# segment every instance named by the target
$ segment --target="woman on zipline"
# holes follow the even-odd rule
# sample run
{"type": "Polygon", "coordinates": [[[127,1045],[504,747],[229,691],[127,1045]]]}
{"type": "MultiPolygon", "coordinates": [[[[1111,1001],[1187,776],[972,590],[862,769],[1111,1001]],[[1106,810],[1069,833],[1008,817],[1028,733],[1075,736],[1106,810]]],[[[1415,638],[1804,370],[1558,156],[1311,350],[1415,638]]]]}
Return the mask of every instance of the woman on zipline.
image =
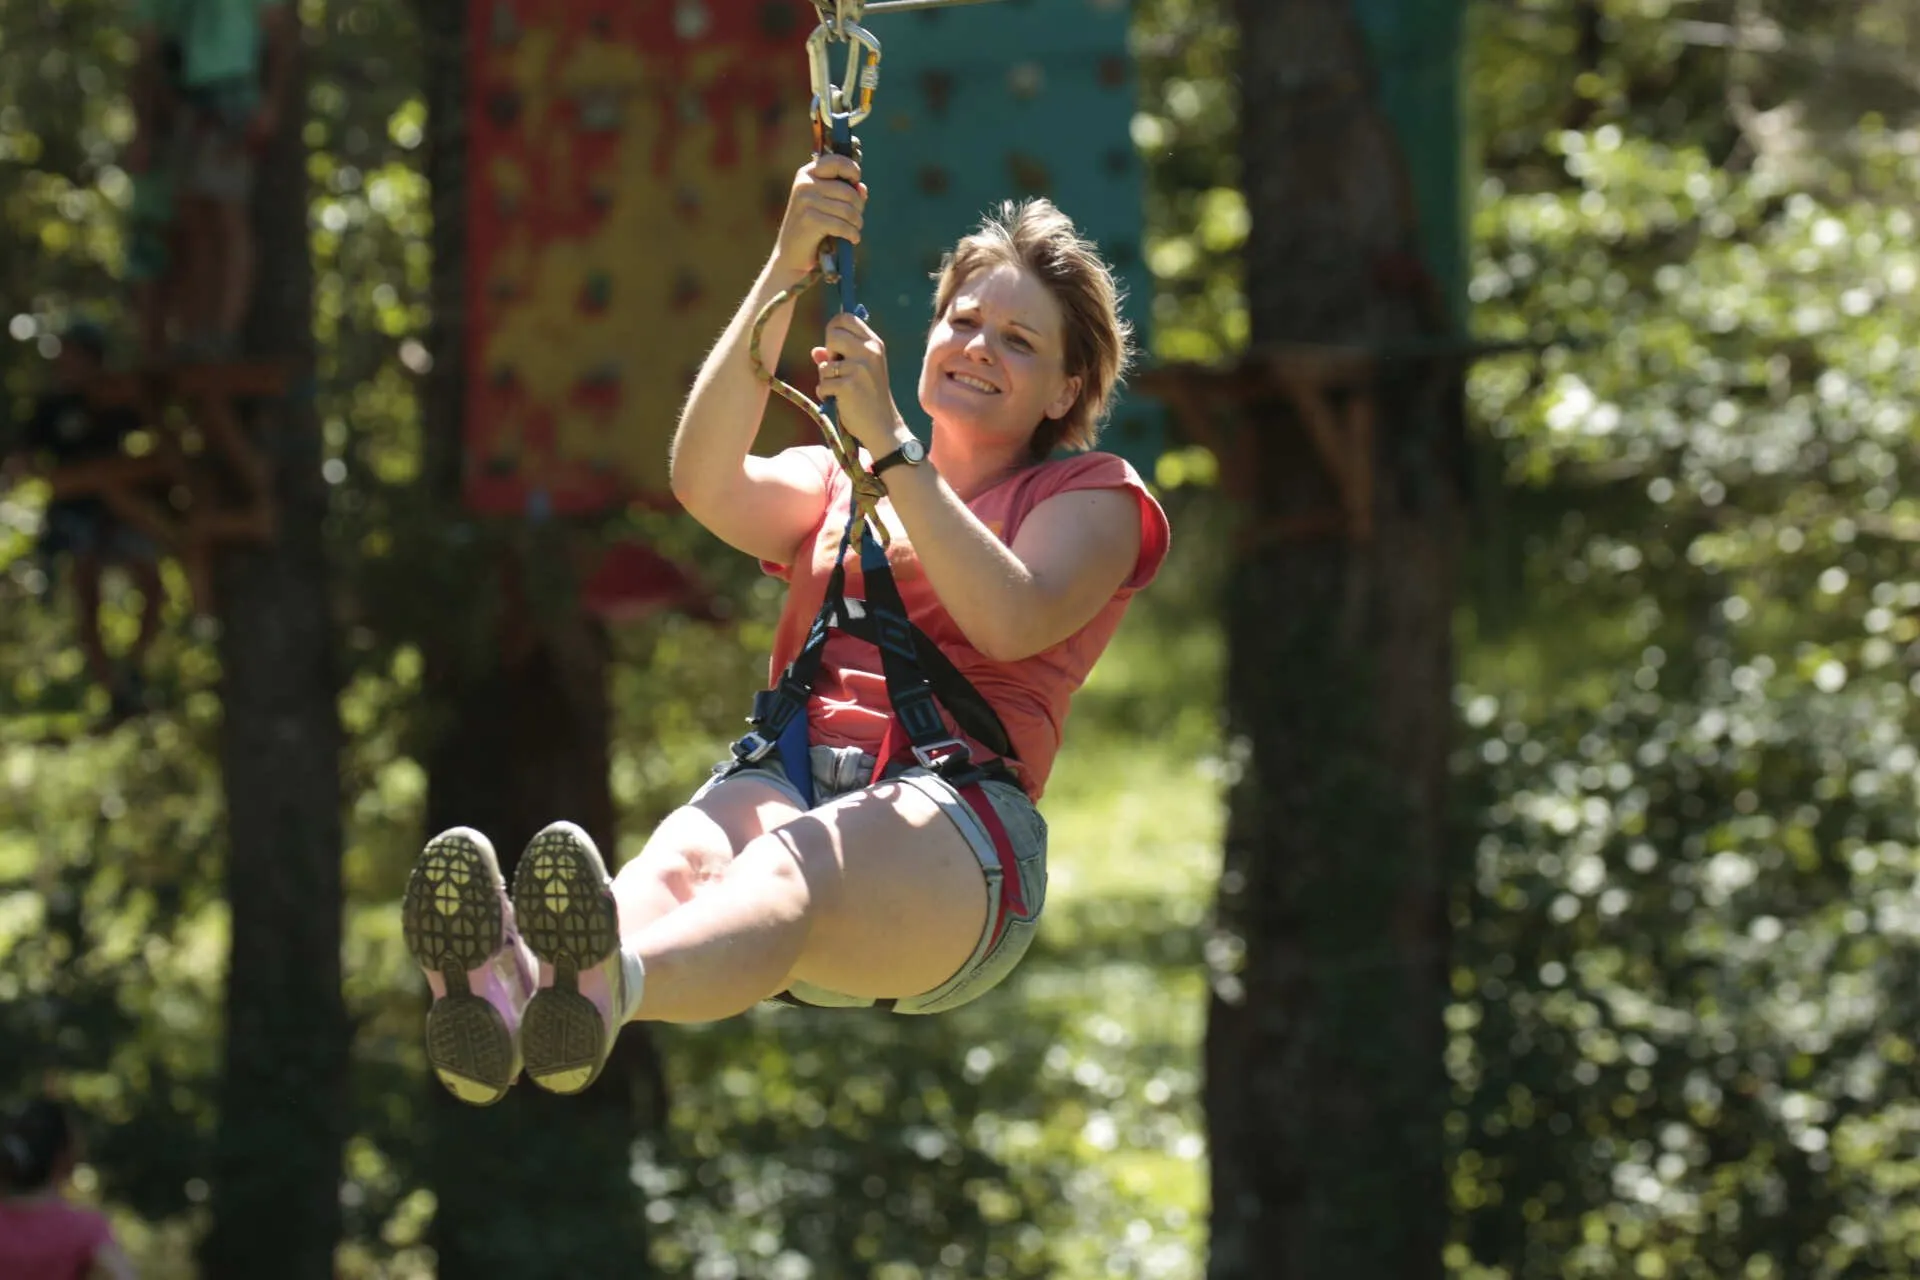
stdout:
{"type": "MultiPolygon", "coordinates": [[[[481,833],[458,827],[431,840],[412,874],[402,910],[406,937],[435,997],[427,1019],[429,1062],[452,1093],[477,1105],[497,1101],[521,1071],[552,1092],[575,1093],[593,1082],[626,1020],[704,1022],[736,1015],[767,999],[934,1014],[972,1001],[1006,977],[1031,943],[1045,894],[1046,826],[1036,808],[1060,742],[1069,702],[1168,549],[1167,518],[1126,461],[1088,450],[1131,354],[1112,273],[1067,217],[1043,199],[1005,205],[945,256],[917,392],[932,425],[931,450],[921,449],[892,401],[884,344],[855,314],[835,315],[813,357],[844,432],[863,448],[887,493],[877,511],[892,539],[886,556],[904,613],[938,652],[921,658],[943,703],[956,685],[986,712],[944,720],[962,766],[905,738],[888,691],[897,673],[869,640],[828,630],[805,704],[799,753],[743,750],[655,830],[642,852],[611,879],[589,835],[568,822],[548,826],[523,853],[510,900],[493,851],[481,833]]],[[[750,351],[756,318],[778,294],[806,280],[826,239],[859,240],[867,194],[853,159],[824,153],[798,171],[771,259],[697,376],[672,443],[672,492],[697,521],[790,584],[772,655],[774,679],[807,647],[823,599],[830,602],[854,486],[827,449],[813,445],[762,458],[750,452],[769,398],[750,351]]],[[[844,595],[856,614],[879,601],[856,556],[847,562],[844,595]]],[[[779,352],[791,314],[782,306],[763,327],[762,353],[779,352]]]]}

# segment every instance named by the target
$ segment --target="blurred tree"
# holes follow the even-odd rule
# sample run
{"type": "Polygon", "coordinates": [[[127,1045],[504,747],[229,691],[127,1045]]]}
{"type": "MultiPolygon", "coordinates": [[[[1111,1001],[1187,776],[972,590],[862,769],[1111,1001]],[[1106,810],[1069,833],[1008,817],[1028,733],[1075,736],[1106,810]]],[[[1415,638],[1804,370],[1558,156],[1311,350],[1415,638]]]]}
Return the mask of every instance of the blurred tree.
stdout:
{"type": "Polygon", "coordinates": [[[1251,354],[1236,382],[1245,405],[1224,431],[1226,492],[1244,505],[1242,529],[1225,592],[1227,726],[1232,773],[1207,1050],[1207,1106],[1212,1138],[1213,1208],[1210,1274],[1215,1280],[1438,1276],[1444,1239],[1442,1016],[1446,978],[1447,780],[1456,540],[1460,529],[1463,414],[1456,370],[1410,354],[1443,343],[1450,326],[1422,248],[1412,182],[1384,102],[1356,0],[1307,0],[1283,5],[1240,3],[1241,173],[1250,217],[1245,259],[1251,354]]]}
{"type": "MultiPolygon", "coordinates": [[[[543,825],[563,817],[583,825],[615,860],[617,822],[611,787],[609,639],[601,623],[586,613],[568,569],[572,550],[592,533],[555,523],[515,529],[507,521],[484,525],[462,509],[462,398],[465,378],[466,254],[465,5],[425,4],[416,10],[427,66],[427,173],[433,204],[432,370],[423,387],[425,489],[436,522],[417,543],[442,552],[412,558],[418,589],[436,607],[412,611],[427,664],[423,761],[427,768],[426,828],[472,825],[493,839],[509,882],[522,847],[543,825]]],[[[647,1029],[628,1027],[603,1078],[583,1096],[558,1099],[522,1082],[501,1104],[481,1111],[455,1103],[435,1082],[428,1176],[439,1205],[432,1233],[442,1279],[530,1280],[645,1276],[650,1270],[644,1196],[632,1178],[635,1144],[665,1121],[660,1070],[647,1029]]]]}
{"type": "MultiPolygon", "coordinates": [[[[286,395],[246,405],[242,416],[269,461],[281,517],[277,536],[262,548],[222,553],[216,563],[223,717],[219,754],[228,821],[226,893],[232,930],[226,981],[226,1039],[211,1168],[213,1223],[202,1250],[208,1280],[263,1276],[331,1278],[341,1226],[340,1183],[349,1033],[341,994],[343,798],[340,777],[342,743],[329,562],[322,532],[327,508],[320,425],[314,402],[313,269],[308,247],[308,155],[302,111],[289,111],[260,160],[254,207],[259,270],[245,335],[245,357],[282,361],[293,371],[286,395]]],[[[293,72],[288,101],[306,100],[303,66],[293,72]]]]}
{"type": "Polygon", "coordinates": [[[1473,600],[1462,617],[1463,805],[1478,832],[1473,875],[1459,886],[1448,1068],[1455,1083],[1452,1270],[1464,1276],[1829,1277],[1904,1273],[1913,1255],[1915,946],[1915,643],[1914,511],[1901,480],[1915,459],[1911,348],[1920,253],[1912,210],[1920,119],[1912,69],[1920,8],[1907,0],[1836,6],[1789,0],[1690,6],[1610,0],[1597,8],[1598,46],[1556,5],[1478,6],[1474,129],[1487,142],[1472,288],[1482,332],[1502,339],[1568,330],[1589,341],[1535,363],[1489,361],[1470,384],[1512,511],[1507,537],[1480,550],[1506,601],[1473,600]]]}

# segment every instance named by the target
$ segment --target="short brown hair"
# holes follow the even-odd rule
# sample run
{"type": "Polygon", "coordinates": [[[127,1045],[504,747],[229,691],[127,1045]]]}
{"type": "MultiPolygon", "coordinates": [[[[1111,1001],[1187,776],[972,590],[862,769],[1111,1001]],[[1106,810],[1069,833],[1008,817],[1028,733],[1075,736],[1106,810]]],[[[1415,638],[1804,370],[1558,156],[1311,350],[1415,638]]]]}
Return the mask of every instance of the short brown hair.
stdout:
{"type": "Polygon", "coordinates": [[[936,279],[934,315],[944,315],[961,285],[976,274],[1005,264],[1022,268],[1042,283],[1063,311],[1063,363],[1065,376],[1081,378],[1080,394],[1062,418],[1040,422],[1030,443],[1034,458],[1043,459],[1060,447],[1079,450],[1091,448],[1132,356],[1131,326],[1120,314],[1122,291],[1095,244],[1080,233],[1070,218],[1045,198],[1030,198],[1021,202],[1006,201],[981,221],[981,226],[944,255],[936,279]]]}

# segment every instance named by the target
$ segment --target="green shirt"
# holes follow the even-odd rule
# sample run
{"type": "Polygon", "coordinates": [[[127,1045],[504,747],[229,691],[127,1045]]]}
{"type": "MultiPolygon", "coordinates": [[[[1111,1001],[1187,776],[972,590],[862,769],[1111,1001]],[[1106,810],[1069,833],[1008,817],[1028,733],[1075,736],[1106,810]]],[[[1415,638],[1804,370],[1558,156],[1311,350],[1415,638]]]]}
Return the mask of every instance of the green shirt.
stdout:
{"type": "Polygon", "coordinates": [[[153,26],[163,38],[178,41],[182,56],[181,82],[190,89],[235,80],[257,81],[260,73],[263,11],[279,4],[282,0],[134,0],[136,23],[153,26]]]}

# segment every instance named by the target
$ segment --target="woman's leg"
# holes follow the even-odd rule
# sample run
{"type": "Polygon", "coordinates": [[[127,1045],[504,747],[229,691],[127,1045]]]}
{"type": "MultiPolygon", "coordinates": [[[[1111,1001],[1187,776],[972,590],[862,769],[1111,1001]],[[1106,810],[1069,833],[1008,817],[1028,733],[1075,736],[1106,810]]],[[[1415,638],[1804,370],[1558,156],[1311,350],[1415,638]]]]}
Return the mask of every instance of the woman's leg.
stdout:
{"type": "Polygon", "coordinates": [[[736,854],[754,839],[800,816],[804,809],[778,785],[749,773],[726,780],[695,801],[674,811],[656,827],[640,854],[622,866],[613,883],[621,939],[630,940],[646,927],[694,898],[695,894],[720,881],[736,854]]]}
{"type": "Polygon", "coordinates": [[[840,797],[745,842],[717,878],[703,884],[683,872],[665,844],[650,879],[635,870],[617,895],[591,839],[570,824],[558,823],[534,838],[516,872],[513,897],[523,935],[540,961],[539,989],[526,1009],[521,1042],[529,1079],[553,1092],[578,1093],[595,1080],[625,1019],[707,1022],[738,1014],[800,980],[861,998],[905,998],[936,989],[972,956],[988,918],[987,886],[975,851],[934,800],[917,787],[887,783],[840,797]],[[622,928],[628,920],[644,920],[632,934],[622,928]]]}
{"type": "Polygon", "coordinates": [[[798,980],[847,995],[874,999],[905,998],[937,988],[963,966],[978,944],[990,907],[978,857],[957,827],[923,791],[885,782],[828,803],[748,842],[715,884],[690,902],[625,939],[646,975],[636,1018],[682,1022],[713,1021],[743,1012],[798,980]]]}
{"type": "MultiPolygon", "coordinates": [[[[584,1051],[568,1014],[580,991],[607,1002],[620,996],[620,938],[662,917],[721,876],[737,848],[802,811],[777,785],[748,775],[713,788],[697,801],[671,814],[610,887],[600,878],[562,912],[533,910],[528,937],[546,956],[524,947],[497,860],[487,837],[468,828],[453,828],[430,840],[410,876],[402,907],[403,933],[410,952],[425,974],[432,998],[427,1023],[428,1059],[439,1079],[461,1100],[486,1106],[502,1098],[522,1069],[545,1086],[570,1092],[587,1084],[602,1061],[599,1013],[587,1010],[584,1051]],[[611,965],[601,974],[573,975],[573,988],[550,1000],[546,1011],[526,1021],[539,986],[551,989],[557,972],[550,956],[602,928],[611,965]]],[[[592,843],[572,824],[556,824],[537,837],[521,861],[544,859],[553,843],[586,856],[592,843]]]]}
{"type": "Polygon", "coordinates": [[[521,930],[539,963],[537,991],[527,1005],[520,1033],[526,1073],[533,1082],[556,1093],[579,1093],[596,1079],[621,1025],[630,1014],[641,985],[636,962],[627,956],[623,944],[722,881],[736,854],[768,830],[802,814],[798,797],[772,779],[746,772],[720,784],[663,820],[639,855],[612,882],[589,835],[570,823],[554,823],[537,835],[521,855],[512,896],[521,930]]]}

